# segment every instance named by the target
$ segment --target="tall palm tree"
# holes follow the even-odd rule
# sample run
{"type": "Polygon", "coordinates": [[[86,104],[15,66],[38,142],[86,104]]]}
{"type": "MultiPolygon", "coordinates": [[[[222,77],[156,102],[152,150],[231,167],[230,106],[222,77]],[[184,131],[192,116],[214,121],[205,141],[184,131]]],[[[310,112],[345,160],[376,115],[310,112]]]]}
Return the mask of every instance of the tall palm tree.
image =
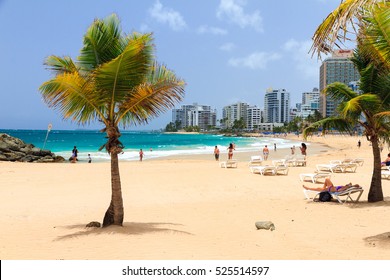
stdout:
{"type": "Polygon", "coordinates": [[[390,37],[388,36],[390,25],[390,0],[343,0],[337,8],[329,14],[326,18],[318,27],[313,36],[312,52],[316,53],[320,56],[321,53],[329,53],[335,46],[341,49],[343,42],[359,38],[364,38],[371,41],[371,47],[368,54],[381,64],[382,62],[386,68],[390,69],[390,37]]]}
{"type": "Polygon", "coordinates": [[[373,171],[368,198],[369,202],[383,201],[383,197],[381,177],[380,140],[390,144],[389,134],[390,128],[389,116],[390,118],[390,72],[379,67],[364,55],[365,51],[365,44],[358,46],[354,53],[353,62],[359,72],[361,77],[359,85],[360,93],[353,91],[347,85],[338,82],[328,85],[324,93],[341,102],[338,108],[339,115],[335,117],[330,117],[319,121],[312,124],[304,130],[304,138],[310,135],[317,132],[321,127],[324,135],[329,128],[335,128],[339,131],[350,134],[352,133],[356,125],[360,125],[364,129],[364,133],[368,141],[372,142],[373,162],[373,171]]]}
{"type": "Polygon", "coordinates": [[[97,18],[91,25],[84,36],[84,44],[76,61],[68,57],[49,56],[44,63],[54,72],[54,77],[42,84],[39,89],[45,102],[48,106],[58,110],[65,119],[71,119],[79,124],[86,124],[98,120],[105,126],[101,131],[106,133],[107,142],[101,149],[105,147],[111,158],[111,184],[112,192],[111,201],[103,219],[103,226],[123,224],[124,214],[118,158],[118,154],[122,152],[123,146],[119,140],[120,136],[119,125],[127,126],[147,123],[151,117],[155,117],[173,107],[176,102],[182,100],[184,93],[185,82],[176,77],[174,73],[156,62],[153,55],[154,48],[151,34],[141,34],[135,33],[128,35],[122,33],[118,17],[114,14],[102,20],[97,18]]]}

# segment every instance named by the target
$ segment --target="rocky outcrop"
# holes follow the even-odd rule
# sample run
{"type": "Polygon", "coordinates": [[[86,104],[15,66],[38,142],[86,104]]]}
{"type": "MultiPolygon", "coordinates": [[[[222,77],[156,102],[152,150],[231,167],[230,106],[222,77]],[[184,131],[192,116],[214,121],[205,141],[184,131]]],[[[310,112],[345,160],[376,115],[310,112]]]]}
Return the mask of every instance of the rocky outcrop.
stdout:
{"type": "Polygon", "coordinates": [[[57,156],[49,150],[42,150],[38,148],[31,144],[27,144],[20,139],[12,137],[8,134],[0,133],[0,161],[8,161],[31,162],[60,162],[64,161],[64,158],[60,156],[57,156]]]}

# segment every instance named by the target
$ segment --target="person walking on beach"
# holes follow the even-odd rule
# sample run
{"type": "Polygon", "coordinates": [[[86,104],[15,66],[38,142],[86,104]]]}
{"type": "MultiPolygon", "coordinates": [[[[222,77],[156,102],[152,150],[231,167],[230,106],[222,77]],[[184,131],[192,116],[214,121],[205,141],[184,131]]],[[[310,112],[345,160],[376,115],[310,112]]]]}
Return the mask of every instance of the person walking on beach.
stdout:
{"type": "Polygon", "coordinates": [[[277,150],[276,143],[274,143],[274,151],[276,151],[277,150]]]}
{"type": "Polygon", "coordinates": [[[358,146],[359,149],[361,146],[361,142],[359,138],[358,143],[357,147],[358,146]]]}
{"type": "Polygon", "coordinates": [[[265,147],[263,149],[263,156],[264,160],[267,160],[268,158],[269,152],[269,150],[266,144],[265,147]]]}
{"type": "Polygon", "coordinates": [[[217,145],[216,147],[215,145],[214,152],[215,160],[218,161],[219,161],[219,156],[220,152],[217,145]]]}
{"type": "Polygon", "coordinates": [[[139,160],[142,161],[143,159],[144,154],[142,149],[140,149],[139,154],[139,160]]]}
{"type": "Polygon", "coordinates": [[[291,155],[294,155],[295,153],[295,146],[292,146],[291,149],[291,155]]]}
{"type": "Polygon", "coordinates": [[[90,154],[88,154],[88,163],[91,163],[92,161],[90,154]]]}
{"type": "Polygon", "coordinates": [[[228,149],[227,148],[228,152],[228,159],[232,159],[233,157],[233,152],[235,149],[232,143],[230,143],[228,149]]]}
{"type": "Polygon", "coordinates": [[[77,163],[75,162],[79,160],[77,158],[78,154],[78,151],[76,146],[75,145],[72,151],[71,162],[73,163],[77,163]]]}

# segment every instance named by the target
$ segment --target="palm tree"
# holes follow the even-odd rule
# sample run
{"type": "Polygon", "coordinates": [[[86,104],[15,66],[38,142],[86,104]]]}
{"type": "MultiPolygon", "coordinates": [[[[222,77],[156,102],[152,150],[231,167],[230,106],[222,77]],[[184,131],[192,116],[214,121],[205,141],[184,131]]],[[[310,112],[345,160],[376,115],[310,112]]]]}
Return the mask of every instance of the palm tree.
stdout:
{"type": "Polygon", "coordinates": [[[124,147],[119,140],[120,136],[119,125],[127,126],[147,123],[151,117],[155,117],[173,107],[174,103],[180,101],[184,95],[185,82],[175,76],[173,72],[154,61],[152,35],[135,33],[128,35],[122,33],[118,17],[114,14],[102,20],[97,18],[91,25],[84,36],[84,43],[76,62],[69,57],[49,56],[44,63],[54,72],[54,77],[41,85],[39,89],[45,102],[48,106],[58,110],[65,119],[70,119],[79,124],[86,124],[97,120],[103,123],[104,127],[101,131],[106,133],[107,142],[101,149],[105,147],[111,158],[111,184],[112,192],[111,201],[103,220],[103,227],[111,225],[122,225],[124,216],[123,203],[119,170],[118,155],[124,147]]]}
{"type": "Polygon", "coordinates": [[[390,0],[343,0],[335,10],[330,13],[317,29],[313,36],[313,44],[311,49],[313,53],[317,52],[319,57],[321,53],[328,53],[332,50],[334,46],[340,48],[345,41],[353,40],[357,38],[363,38],[370,41],[370,48],[367,48],[367,54],[380,64],[384,64],[386,68],[390,69],[390,37],[388,36],[390,21],[390,0]]]}
{"type": "Polygon", "coordinates": [[[381,177],[380,140],[390,144],[389,136],[390,126],[389,120],[390,114],[390,72],[379,67],[365,56],[365,44],[359,44],[354,53],[353,62],[359,72],[361,77],[359,85],[360,94],[350,89],[347,85],[338,82],[331,84],[326,87],[325,92],[333,98],[340,101],[338,109],[339,115],[335,117],[330,117],[314,123],[305,129],[303,134],[305,138],[310,135],[317,132],[319,128],[323,129],[322,133],[324,134],[331,128],[335,128],[341,132],[351,134],[357,124],[363,127],[366,138],[372,143],[373,159],[373,171],[368,198],[369,202],[383,201],[383,197],[381,177]]]}

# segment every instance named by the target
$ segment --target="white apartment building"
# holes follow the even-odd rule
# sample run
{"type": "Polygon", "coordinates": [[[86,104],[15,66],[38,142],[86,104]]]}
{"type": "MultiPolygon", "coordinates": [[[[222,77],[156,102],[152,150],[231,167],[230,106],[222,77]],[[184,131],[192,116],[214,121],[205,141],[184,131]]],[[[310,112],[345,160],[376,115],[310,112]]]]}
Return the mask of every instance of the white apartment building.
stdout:
{"type": "Polygon", "coordinates": [[[216,127],[217,114],[215,109],[211,109],[211,107],[207,105],[199,105],[195,103],[191,105],[182,105],[180,109],[172,109],[172,123],[180,122],[178,129],[180,129],[191,126],[198,126],[202,130],[206,130],[210,127],[216,127]]]}
{"type": "Polygon", "coordinates": [[[264,99],[264,123],[288,123],[290,120],[290,93],[283,89],[279,89],[275,90],[271,89],[267,89],[264,99]]]}
{"type": "Polygon", "coordinates": [[[261,111],[261,109],[256,106],[249,106],[247,110],[247,117],[246,124],[247,130],[250,130],[259,129],[261,125],[262,116],[261,111]]]}
{"type": "Polygon", "coordinates": [[[247,120],[247,111],[249,106],[247,103],[239,102],[238,103],[230,105],[223,107],[222,114],[222,116],[223,120],[221,124],[222,128],[230,128],[234,125],[234,121],[242,119],[246,122],[247,120]]]}

